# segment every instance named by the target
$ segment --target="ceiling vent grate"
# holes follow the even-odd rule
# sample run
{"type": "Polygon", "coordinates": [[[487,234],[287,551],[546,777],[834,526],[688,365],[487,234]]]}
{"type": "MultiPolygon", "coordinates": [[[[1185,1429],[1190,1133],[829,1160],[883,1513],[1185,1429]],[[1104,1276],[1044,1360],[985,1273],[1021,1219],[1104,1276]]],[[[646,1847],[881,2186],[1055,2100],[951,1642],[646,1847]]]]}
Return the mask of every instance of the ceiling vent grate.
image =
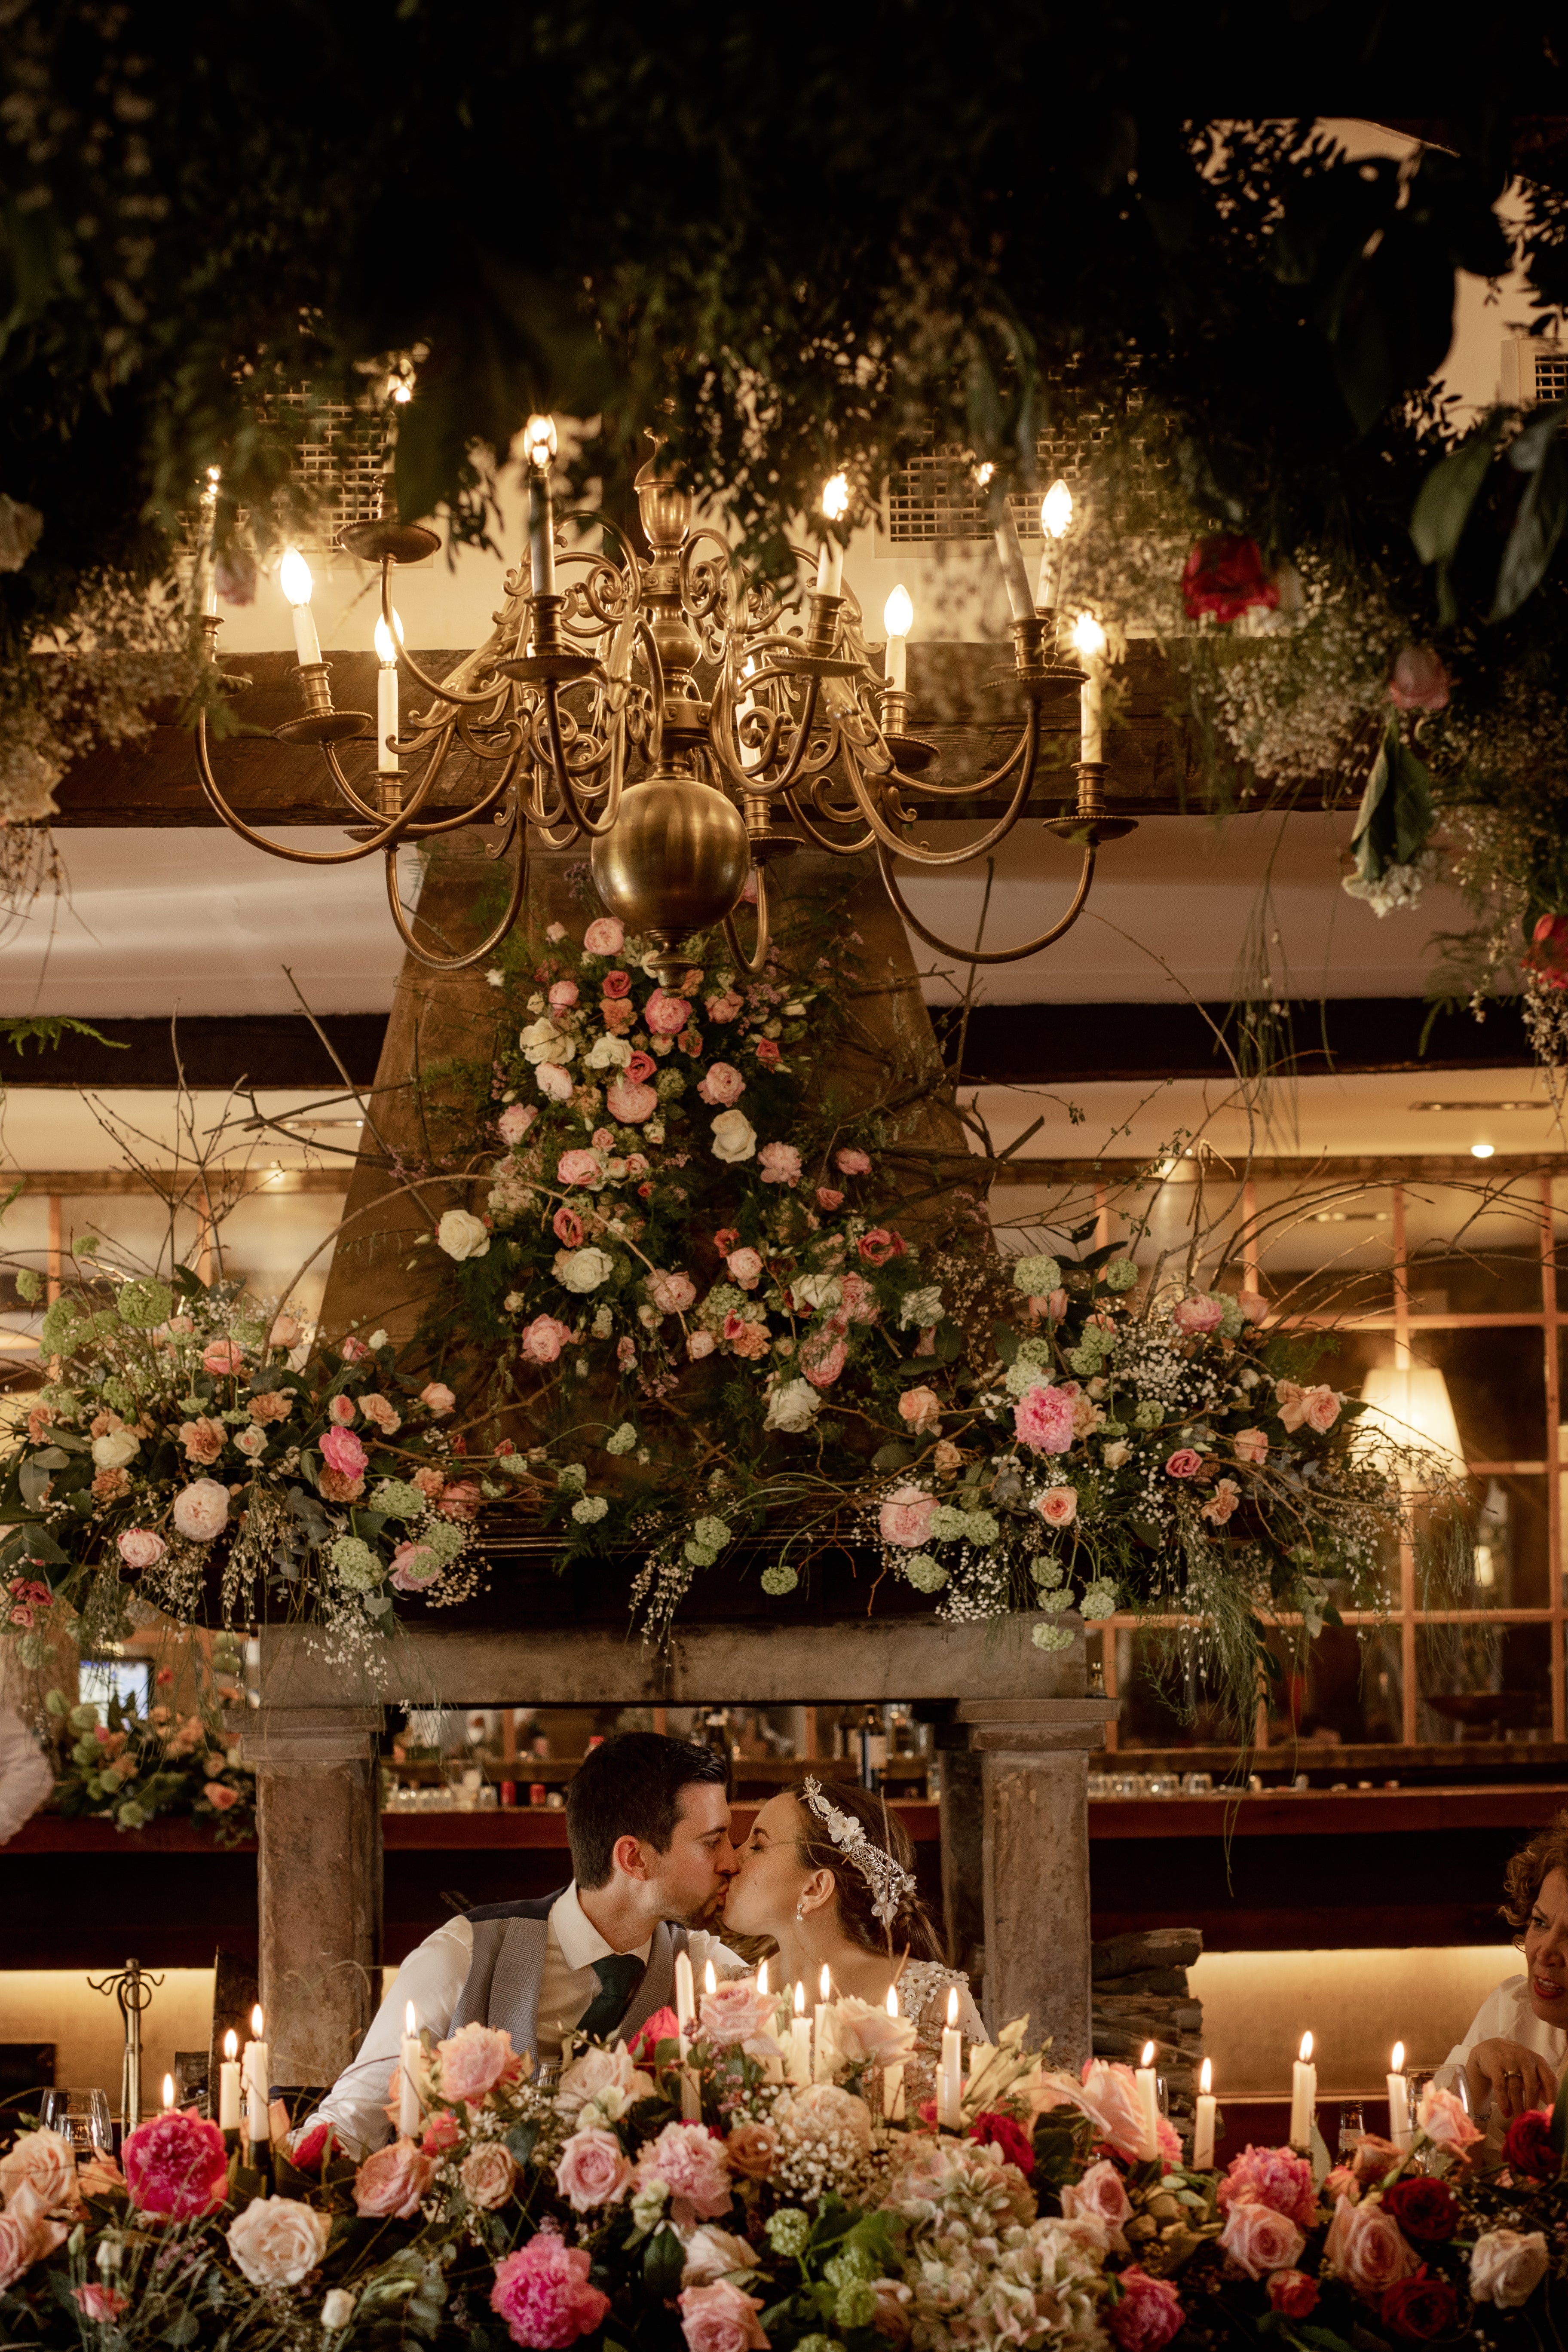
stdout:
{"type": "MultiPolygon", "coordinates": [[[[904,544],[984,541],[992,532],[985,493],[974,478],[973,452],[957,444],[937,444],[934,440],[889,478],[886,498],[884,530],[889,541],[904,544]]],[[[1078,496],[1082,477],[1111,429],[1111,418],[1103,411],[1090,411],[1079,418],[1068,431],[1041,435],[1036,444],[1037,487],[1029,491],[1010,493],[1007,500],[1023,541],[1040,541],[1039,509],[1042,492],[1059,476],[1078,496]]]]}
{"type": "Polygon", "coordinates": [[[296,420],[289,477],[315,503],[315,518],[303,545],[307,552],[330,550],[345,527],[380,517],[388,454],[388,424],[378,411],[336,403],[312,402],[307,392],[276,394],[268,402],[269,417],[286,430],[296,420]]]}
{"type": "Polygon", "coordinates": [[[1568,347],[1539,338],[1517,336],[1502,343],[1500,389],[1503,401],[1523,406],[1568,400],[1568,347]]]}

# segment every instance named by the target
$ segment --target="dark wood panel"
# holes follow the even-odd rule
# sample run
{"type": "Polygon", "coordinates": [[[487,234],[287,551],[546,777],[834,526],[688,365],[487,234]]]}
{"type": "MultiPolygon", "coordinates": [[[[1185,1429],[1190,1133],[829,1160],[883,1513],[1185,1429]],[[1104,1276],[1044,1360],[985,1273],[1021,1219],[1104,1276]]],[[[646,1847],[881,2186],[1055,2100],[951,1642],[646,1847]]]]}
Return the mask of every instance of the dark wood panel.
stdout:
{"type": "Polygon", "coordinates": [[[1090,1841],[1130,1841],[1297,1837],[1310,1839],[1496,1830],[1513,1832],[1512,1845],[1568,1801],[1568,1784],[1549,1784],[1522,1788],[1470,1787],[1420,1790],[1277,1790],[1160,1799],[1096,1799],[1089,1805],[1090,1841]]]}
{"type": "MultiPolygon", "coordinates": [[[[54,1048],[17,1047],[0,1040],[0,1076],[7,1087],[25,1086],[171,1089],[178,1086],[181,1067],[187,1086],[226,1089],[245,1080],[257,1087],[339,1091],[342,1083],[333,1061],[308,1019],[301,1015],[181,1016],[176,1026],[164,1019],[94,1019],[91,1024],[107,1043],[67,1033],[54,1048]]],[[[373,1086],[386,1027],[385,1013],[325,1015],[321,1023],[354,1085],[373,1086]]]]}

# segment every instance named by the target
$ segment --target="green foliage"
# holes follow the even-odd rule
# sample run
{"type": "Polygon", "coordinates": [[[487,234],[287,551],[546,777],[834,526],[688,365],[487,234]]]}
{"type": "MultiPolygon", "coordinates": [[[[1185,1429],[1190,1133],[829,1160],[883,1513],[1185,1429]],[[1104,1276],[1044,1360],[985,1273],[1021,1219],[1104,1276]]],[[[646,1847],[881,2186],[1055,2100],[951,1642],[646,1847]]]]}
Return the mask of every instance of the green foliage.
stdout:
{"type": "Polygon", "coordinates": [[[20,1056],[30,1043],[37,1045],[40,1053],[58,1046],[67,1034],[83,1036],[91,1042],[116,1050],[129,1050],[124,1041],[110,1040],[89,1024],[68,1016],[35,1016],[0,1020],[0,1045],[11,1046],[20,1056]]]}

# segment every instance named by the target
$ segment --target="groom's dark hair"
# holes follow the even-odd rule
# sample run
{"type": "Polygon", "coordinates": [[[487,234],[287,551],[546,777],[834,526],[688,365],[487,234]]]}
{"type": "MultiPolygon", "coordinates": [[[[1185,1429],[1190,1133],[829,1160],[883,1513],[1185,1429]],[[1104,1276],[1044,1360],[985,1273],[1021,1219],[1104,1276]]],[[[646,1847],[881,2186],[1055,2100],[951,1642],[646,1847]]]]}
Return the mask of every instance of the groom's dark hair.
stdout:
{"type": "Polygon", "coordinates": [[[569,1786],[566,1802],[568,1837],[576,1885],[590,1890],[605,1885],[611,1876],[613,1850],[617,1839],[630,1834],[662,1853],[668,1851],[681,1811],[682,1790],[694,1783],[726,1785],[726,1760],[711,1748],[647,1731],[613,1735],[588,1754],[569,1786]]]}

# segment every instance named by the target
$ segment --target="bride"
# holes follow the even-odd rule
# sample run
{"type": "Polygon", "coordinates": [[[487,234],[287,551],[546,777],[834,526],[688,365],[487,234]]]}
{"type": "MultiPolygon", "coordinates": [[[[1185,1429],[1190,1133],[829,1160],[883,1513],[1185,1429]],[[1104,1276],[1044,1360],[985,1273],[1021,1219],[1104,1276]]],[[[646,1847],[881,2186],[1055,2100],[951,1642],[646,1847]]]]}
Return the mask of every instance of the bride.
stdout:
{"type": "Polygon", "coordinates": [[[831,1798],[808,1776],[799,1795],[783,1790],[761,1808],[724,1902],[724,1927],[736,1935],[773,1940],[778,1954],[775,1986],[803,1982],[812,2001],[826,1964],[833,1989],[879,2005],[896,1983],[900,2013],[917,2027],[916,2066],[925,2080],[908,2079],[917,2096],[928,2096],[947,2016],[949,1990],[957,1988],[957,2021],[967,2041],[989,2040],[969,1990],[967,1976],[942,1965],[938,1939],[916,1893],[912,1846],[904,1827],[878,1797],[852,1784],[833,1783],[831,1798]]]}

